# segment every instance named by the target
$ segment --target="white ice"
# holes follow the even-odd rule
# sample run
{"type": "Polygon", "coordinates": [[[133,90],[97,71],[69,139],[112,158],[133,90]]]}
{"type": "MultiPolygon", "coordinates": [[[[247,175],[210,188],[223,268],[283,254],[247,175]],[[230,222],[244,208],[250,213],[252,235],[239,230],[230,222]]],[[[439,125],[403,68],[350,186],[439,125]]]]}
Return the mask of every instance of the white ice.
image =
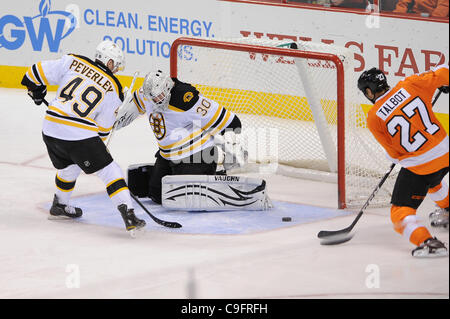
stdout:
{"type": "MultiPolygon", "coordinates": [[[[316,236],[318,231],[339,229],[348,226],[353,220],[356,214],[275,230],[243,235],[194,235],[165,232],[146,232],[141,238],[131,239],[123,230],[103,226],[49,221],[42,205],[51,201],[54,190],[54,172],[41,137],[41,126],[46,106],[35,106],[22,89],[0,89],[0,298],[193,298],[297,298],[449,298],[449,258],[431,259],[416,259],[411,256],[412,245],[392,229],[388,208],[369,208],[355,227],[357,233],[351,241],[337,246],[321,246],[316,236]]],[[[272,199],[323,207],[336,208],[337,198],[336,185],[302,180],[279,176],[265,176],[272,199]]],[[[116,132],[111,143],[111,153],[124,170],[131,164],[152,162],[155,149],[154,139],[146,120],[141,118],[124,130],[116,132]]],[[[104,185],[96,177],[82,174],[78,180],[73,196],[77,197],[104,191],[104,185]]],[[[428,226],[428,213],[434,209],[434,204],[427,198],[417,213],[428,226]]],[[[433,235],[448,243],[449,237],[448,231],[431,229],[433,235]]]]}

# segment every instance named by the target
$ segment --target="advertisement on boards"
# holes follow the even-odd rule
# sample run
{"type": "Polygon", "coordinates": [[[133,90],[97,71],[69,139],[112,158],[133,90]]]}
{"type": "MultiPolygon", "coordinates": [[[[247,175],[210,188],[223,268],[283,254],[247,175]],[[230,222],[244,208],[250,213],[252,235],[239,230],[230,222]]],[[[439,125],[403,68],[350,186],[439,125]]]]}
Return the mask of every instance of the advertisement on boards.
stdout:
{"type": "Polygon", "coordinates": [[[57,58],[63,54],[72,53],[93,57],[97,44],[106,39],[114,41],[123,49],[126,59],[125,74],[132,74],[136,71],[149,70],[155,67],[167,68],[171,44],[177,38],[182,36],[199,37],[214,37],[219,30],[217,20],[210,14],[205,15],[201,8],[212,1],[202,0],[188,1],[190,5],[185,5],[187,1],[147,1],[130,1],[126,7],[123,2],[96,1],[30,0],[18,0],[0,12],[0,65],[26,66],[31,61],[57,58]]]}

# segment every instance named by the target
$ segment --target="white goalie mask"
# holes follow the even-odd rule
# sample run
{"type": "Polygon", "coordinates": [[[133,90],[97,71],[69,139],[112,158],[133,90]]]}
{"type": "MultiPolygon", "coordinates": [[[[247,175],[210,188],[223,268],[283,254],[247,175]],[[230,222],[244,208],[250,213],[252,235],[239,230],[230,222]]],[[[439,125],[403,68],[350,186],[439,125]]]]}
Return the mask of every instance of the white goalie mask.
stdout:
{"type": "Polygon", "coordinates": [[[163,112],[163,111],[167,110],[169,103],[171,95],[171,89],[173,88],[174,84],[173,80],[161,70],[147,74],[144,81],[143,86],[143,92],[145,97],[152,100],[156,104],[155,111],[163,112]]]}
{"type": "Polygon", "coordinates": [[[113,70],[110,70],[114,73],[121,71],[125,68],[125,58],[123,52],[116,44],[108,40],[103,41],[97,46],[95,54],[95,59],[101,61],[106,67],[109,60],[112,60],[114,64],[113,70]]]}

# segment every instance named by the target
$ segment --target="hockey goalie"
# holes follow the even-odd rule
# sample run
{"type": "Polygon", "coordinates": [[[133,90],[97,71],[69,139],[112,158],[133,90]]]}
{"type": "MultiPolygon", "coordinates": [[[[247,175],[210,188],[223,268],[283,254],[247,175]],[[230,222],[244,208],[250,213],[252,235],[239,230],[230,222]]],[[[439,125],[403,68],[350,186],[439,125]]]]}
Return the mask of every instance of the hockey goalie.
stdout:
{"type": "Polygon", "coordinates": [[[115,125],[116,131],[128,125],[140,115],[146,114],[159,147],[154,164],[130,166],[128,170],[128,185],[131,192],[139,197],[147,197],[169,209],[202,210],[266,210],[272,206],[267,194],[266,183],[263,179],[216,174],[218,164],[223,165],[224,171],[243,166],[249,158],[241,140],[241,122],[238,116],[212,100],[204,96],[192,85],[170,77],[160,70],[147,74],[142,87],[134,91],[132,103],[127,104],[119,111],[115,125]]]}

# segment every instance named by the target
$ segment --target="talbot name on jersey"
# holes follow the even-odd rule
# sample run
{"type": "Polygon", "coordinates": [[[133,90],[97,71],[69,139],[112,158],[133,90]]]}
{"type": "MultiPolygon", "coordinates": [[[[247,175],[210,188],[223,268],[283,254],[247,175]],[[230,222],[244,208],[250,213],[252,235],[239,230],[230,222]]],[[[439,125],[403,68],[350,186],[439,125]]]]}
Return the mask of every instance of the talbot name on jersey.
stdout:
{"type": "Polygon", "coordinates": [[[113,86],[110,80],[98,72],[93,68],[75,59],[74,59],[72,63],[69,68],[76,72],[81,74],[89,78],[95,82],[107,92],[112,92],[113,90],[113,86]]]}
{"type": "Polygon", "coordinates": [[[240,178],[236,176],[226,176],[219,175],[215,176],[215,181],[235,182],[239,182],[240,178]]]}
{"type": "Polygon", "coordinates": [[[410,97],[410,94],[403,88],[402,88],[389,97],[387,101],[383,104],[379,108],[376,113],[378,117],[379,117],[384,121],[386,120],[393,111],[410,97]]]}

